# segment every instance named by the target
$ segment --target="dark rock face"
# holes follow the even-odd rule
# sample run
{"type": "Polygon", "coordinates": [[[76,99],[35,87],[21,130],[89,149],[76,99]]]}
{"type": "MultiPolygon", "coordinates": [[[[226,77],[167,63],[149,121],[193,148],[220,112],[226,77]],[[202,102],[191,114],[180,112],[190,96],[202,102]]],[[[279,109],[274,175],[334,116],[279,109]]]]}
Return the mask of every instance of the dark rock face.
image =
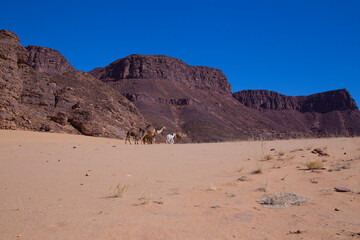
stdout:
{"type": "Polygon", "coordinates": [[[104,68],[97,68],[90,72],[94,76],[105,82],[114,82],[126,79],[161,79],[165,81],[170,81],[182,84],[191,89],[195,88],[198,89],[204,89],[217,91],[231,93],[231,87],[222,71],[217,69],[199,66],[190,66],[180,60],[166,56],[156,55],[152,56],[146,55],[131,55],[125,58],[120,59],[112,63],[108,66],[104,68]]]}
{"type": "Polygon", "coordinates": [[[299,101],[301,103],[301,107],[300,112],[311,112],[326,113],[332,111],[343,111],[347,110],[352,111],[357,111],[358,108],[355,102],[351,97],[349,93],[346,89],[341,89],[339,90],[331,91],[310,95],[299,101]]]}
{"type": "Polygon", "coordinates": [[[248,107],[257,109],[278,110],[284,110],[291,109],[303,112],[310,112],[325,113],[338,110],[341,111],[347,110],[354,111],[359,110],[355,102],[351,97],[349,93],[346,89],[340,89],[311,95],[309,96],[298,96],[300,97],[286,96],[272,91],[262,90],[246,90],[233,93],[233,97],[248,107]]]}
{"type": "Polygon", "coordinates": [[[63,132],[96,136],[123,138],[127,130],[135,125],[140,126],[145,126],[143,117],[136,107],[121,94],[89,74],[74,70],[61,54],[54,50],[38,47],[29,47],[29,51],[20,45],[18,36],[10,32],[2,30],[0,34],[0,129],[25,129],[37,131],[63,132]]]}
{"type": "Polygon", "coordinates": [[[242,91],[233,93],[234,98],[248,107],[253,108],[260,110],[260,109],[277,110],[283,110],[290,109],[299,110],[300,108],[298,101],[295,97],[291,97],[280,94],[276,92],[264,90],[246,90],[242,91]]]}
{"type": "Polygon", "coordinates": [[[360,113],[356,104],[346,89],[342,89],[315,94],[308,96],[301,96],[295,97],[282,95],[277,93],[264,90],[247,90],[233,93],[233,97],[250,109],[260,110],[262,116],[272,121],[275,121],[278,125],[286,127],[288,132],[302,132],[304,136],[308,137],[313,136],[349,136],[360,135],[360,113]]]}
{"type": "Polygon", "coordinates": [[[64,56],[56,50],[48,48],[31,45],[25,48],[29,51],[29,56],[27,60],[27,64],[39,72],[46,74],[51,76],[60,75],[66,72],[73,71],[75,70],[70,63],[66,60],[64,56]]]}

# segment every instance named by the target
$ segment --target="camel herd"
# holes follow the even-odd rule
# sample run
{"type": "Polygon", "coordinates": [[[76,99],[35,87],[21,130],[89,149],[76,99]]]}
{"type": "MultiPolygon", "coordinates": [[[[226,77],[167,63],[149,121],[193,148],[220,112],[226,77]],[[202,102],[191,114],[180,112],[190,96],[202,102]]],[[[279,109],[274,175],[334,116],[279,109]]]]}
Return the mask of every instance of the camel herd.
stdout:
{"type": "MultiPolygon", "coordinates": [[[[150,125],[148,125],[145,129],[139,128],[134,128],[129,130],[126,135],[125,144],[128,142],[131,144],[130,138],[134,138],[134,140],[135,144],[139,144],[139,139],[144,144],[153,144],[155,141],[155,136],[158,134],[162,134],[166,127],[163,126],[159,128],[155,128],[154,126],[150,125]]],[[[183,133],[179,131],[176,132],[172,134],[167,135],[166,143],[170,144],[174,144],[176,140],[180,140],[185,137],[186,137],[188,132],[187,133],[183,133]]]]}

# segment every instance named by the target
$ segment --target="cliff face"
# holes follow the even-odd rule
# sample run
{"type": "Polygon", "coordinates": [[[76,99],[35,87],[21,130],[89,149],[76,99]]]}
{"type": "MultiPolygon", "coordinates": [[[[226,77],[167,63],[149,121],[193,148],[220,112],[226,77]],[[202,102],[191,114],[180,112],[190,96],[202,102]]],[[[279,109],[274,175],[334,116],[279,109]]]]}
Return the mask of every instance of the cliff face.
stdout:
{"type": "Polygon", "coordinates": [[[231,87],[222,71],[217,69],[207,67],[195,66],[190,66],[180,60],[166,56],[156,55],[131,55],[127,57],[116,61],[104,68],[97,68],[90,72],[90,73],[104,82],[114,82],[126,79],[161,79],[165,81],[170,81],[182,84],[191,89],[201,89],[217,91],[218,92],[231,93],[231,87]]]}
{"type": "Polygon", "coordinates": [[[358,108],[355,102],[351,97],[349,92],[345,89],[331,91],[315,94],[306,97],[301,101],[301,105],[300,112],[311,112],[326,113],[332,111],[343,111],[347,110],[352,111],[358,111],[358,108]]]}
{"type": "Polygon", "coordinates": [[[354,111],[359,110],[355,102],[351,97],[349,93],[346,89],[337,90],[314,94],[309,96],[298,96],[300,97],[286,96],[272,91],[262,90],[246,90],[233,93],[234,98],[248,107],[260,110],[262,109],[273,110],[284,110],[291,109],[299,111],[303,113],[308,112],[326,113],[332,111],[342,111],[347,110],[354,111]]]}
{"type": "Polygon", "coordinates": [[[31,45],[26,48],[29,54],[29,56],[26,63],[37,71],[51,76],[60,75],[66,72],[74,71],[75,70],[70,63],[66,60],[64,56],[56,50],[48,48],[37,46],[33,46],[31,45]]]}
{"type": "Polygon", "coordinates": [[[141,114],[134,105],[118,92],[86,73],[74,70],[64,57],[57,51],[45,48],[32,46],[27,48],[21,46],[17,35],[8,31],[0,30],[0,129],[25,129],[37,131],[44,131],[78,133],[94,136],[115,137],[124,137],[126,130],[135,124],[144,125],[144,120],[141,114]]]}
{"type": "Polygon", "coordinates": [[[264,90],[246,90],[242,91],[233,93],[234,98],[248,107],[253,108],[260,110],[260,109],[277,110],[283,110],[290,109],[299,110],[300,108],[298,101],[295,97],[291,97],[280,94],[276,92],[264,90]]]}

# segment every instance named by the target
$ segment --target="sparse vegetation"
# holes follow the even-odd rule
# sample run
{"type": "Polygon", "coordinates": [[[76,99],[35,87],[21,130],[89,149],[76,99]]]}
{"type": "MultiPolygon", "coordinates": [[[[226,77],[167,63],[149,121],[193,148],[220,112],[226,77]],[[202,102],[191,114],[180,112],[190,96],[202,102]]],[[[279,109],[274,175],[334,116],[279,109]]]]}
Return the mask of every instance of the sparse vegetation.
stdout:
{"type": "Polygon", "coordinates": [[[150,195],[145,195],[141,196],[138,200],[142,202],[138,205],[144,205],[148,203],[152,200],[153,197],[152,194],[148,194],[150,195]]]}
{"type": "Polygon", "coordinates": [[[295,195],[297,194],[286,192],[277,192],[279,193],[267,194],[263,195],[261,199],[258,200],[259,203],[266,207],[275,208],[281,208],[286,207],[292,205],[301,205],[299,204],[306,201],[310,199],[308,198],[295,195]]]}
{"type": "Polygon", "coordinates": [[[324,168],[324,165],[322,161],[318,159],[317,160],[313,160],[306,163],[306,167],[311,170],[320,169],[324,168]]]}
{"type": "Polygon", "coordinates": [[[264,161],[267,161],[272,159],[273,157],[274,156],[270,154],[266,154],[264,157],[264,161]]]}
{"type": "Polygon", "coordinates": [[[121,184],[119,183],[116,187],[114,193],[114,197],[123,197],[125,192],[126,192],[129,187],[129,185],[125,184],[121,184]]]}
{"type": "Polygon", "coordinates": [[[285,155],[285,152],[281,150],[278,152],[278,156],[281,157],[285,155]]]}

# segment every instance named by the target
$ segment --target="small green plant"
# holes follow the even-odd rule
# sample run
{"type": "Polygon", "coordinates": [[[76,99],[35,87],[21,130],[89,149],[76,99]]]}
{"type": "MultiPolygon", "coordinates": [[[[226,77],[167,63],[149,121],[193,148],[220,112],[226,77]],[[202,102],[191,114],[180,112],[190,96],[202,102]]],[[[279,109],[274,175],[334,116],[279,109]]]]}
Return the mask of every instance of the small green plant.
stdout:
{"type": "Polygon", "coordinates": [[[324,168],[324,165],[322,161],[318,159],[317,160],[313,160],[306,163],[306,167],[311,170],[318,169],[320,169],[324,168]]]}
{"type": "Polygon", "coordinates": [[[115,189],[114,196],[118,198],[119,197],[123,197],[125,192],[126,192],[129,187],[129,185],[125,184],[121,184],[119,183],[116,187],[115,189]]]}

